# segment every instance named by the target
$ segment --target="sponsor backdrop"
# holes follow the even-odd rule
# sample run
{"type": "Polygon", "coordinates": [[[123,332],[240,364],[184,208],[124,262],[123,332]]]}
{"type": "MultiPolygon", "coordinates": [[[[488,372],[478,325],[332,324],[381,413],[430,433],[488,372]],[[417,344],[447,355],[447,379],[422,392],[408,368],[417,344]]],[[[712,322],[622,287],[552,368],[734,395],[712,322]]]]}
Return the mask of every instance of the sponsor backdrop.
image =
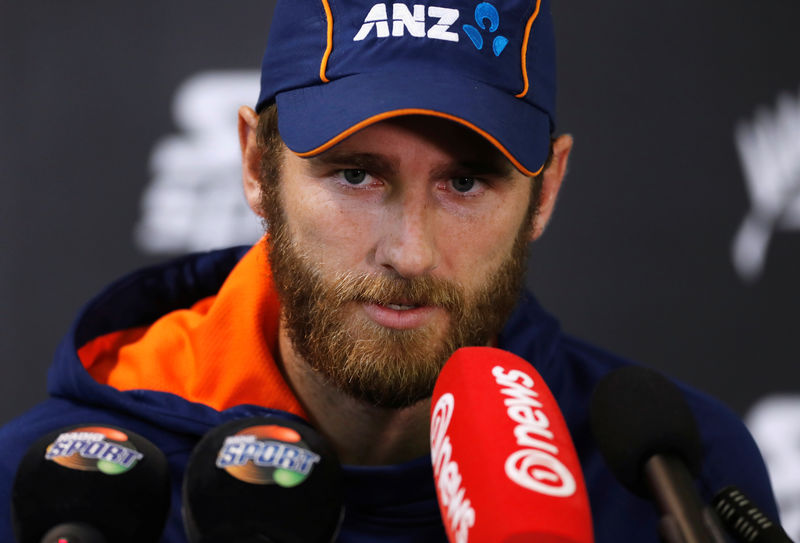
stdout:
{"type": "MultiPolygon", "coordinates": [[[[559,42],[560,128],[576,137],[572,165],[552,223],[532,253],[528,283],[570,332],[666,372],[716,395],[745,417],[768,458],[789,532],[800,538],[800,318],[800,69],[798,65],[800,4],[791,1],[704,3],[681,0],[669,3],[578,3],[553,0],[559,42]]],[[[44,397],[46,372],[53,351],[80,306],[108,282],[128,270],[189,251],[254,241],[261,227],[247,211],[240,193],[235,120],[237,105],[254,103],[257,93],[257,72],[273,3],[249,0],[228,3],[200,0],[192,3],[143,1],[134,3],[0,0],[0,174],[1,306],[0,341],[4,356],[0,386],[0,418],[7,421],[44,397]]]]}

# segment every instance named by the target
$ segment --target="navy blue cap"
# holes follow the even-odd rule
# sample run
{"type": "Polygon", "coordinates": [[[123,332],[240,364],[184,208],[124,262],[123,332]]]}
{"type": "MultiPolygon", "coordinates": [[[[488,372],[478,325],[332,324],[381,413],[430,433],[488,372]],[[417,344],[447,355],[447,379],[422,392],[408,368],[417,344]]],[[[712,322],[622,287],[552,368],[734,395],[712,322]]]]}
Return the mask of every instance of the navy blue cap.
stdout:
{"type": "Polygon", "coordinates": [[[368,0],[278,0],[262,65],[261,90],[256,110],[277,102],[280,134],[288,147],[301,157],[318,155],[363,127],[398,115],[425,114],[453,120],[474,130],[494,144],[520,171],[530,176],[540,172],[547,158],[555,120],[555,46],[549,0],[496,0],[490,3],[473,0],[430,0],[430,5],[368,0]]]}

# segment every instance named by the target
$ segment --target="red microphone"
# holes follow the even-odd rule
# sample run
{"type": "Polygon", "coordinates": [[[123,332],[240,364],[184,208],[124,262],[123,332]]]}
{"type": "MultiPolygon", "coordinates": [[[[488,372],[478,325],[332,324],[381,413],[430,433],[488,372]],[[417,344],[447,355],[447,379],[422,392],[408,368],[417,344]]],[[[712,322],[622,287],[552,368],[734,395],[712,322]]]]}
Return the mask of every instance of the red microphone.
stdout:
{"type": "Polygon", "coordinates": [[[590,506],[578,458],[564,419],[552,394],[532,365],[512,353],[488,347],[470,347],[457,350],[443,368],[433,391],[431,423],[431,452],[438,499],[447,535],[451,543],[524,543],[593,543],[593,535],[590,506]]]}

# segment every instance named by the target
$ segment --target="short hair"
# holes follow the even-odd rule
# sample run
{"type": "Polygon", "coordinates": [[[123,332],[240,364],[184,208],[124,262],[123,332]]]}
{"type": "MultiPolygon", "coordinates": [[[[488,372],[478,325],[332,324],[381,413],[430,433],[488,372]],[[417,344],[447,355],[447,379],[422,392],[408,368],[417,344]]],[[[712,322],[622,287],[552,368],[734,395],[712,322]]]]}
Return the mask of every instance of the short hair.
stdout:
{"type": "Polygon", "coordinates": [[[257,144],[261,154],[260,165],[261,183],[275,184],[279,180],[283,153],[285,146],[279,132],[277,107],[274,102],[264,108],[259,115],[256,135],[257,139],[257,144]]]}

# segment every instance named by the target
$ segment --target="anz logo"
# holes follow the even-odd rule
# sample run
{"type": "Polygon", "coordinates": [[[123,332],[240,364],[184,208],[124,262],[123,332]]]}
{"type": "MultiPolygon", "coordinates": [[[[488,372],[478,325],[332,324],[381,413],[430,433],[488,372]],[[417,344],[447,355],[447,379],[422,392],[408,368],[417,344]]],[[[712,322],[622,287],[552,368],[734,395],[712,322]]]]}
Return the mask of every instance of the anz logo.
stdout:
{"type": "MultiPolygon", "coordinates": [[[[354,37],[352,41],[362,41],[374,32],[376,38],[403,37],[407,33],[413,37],[458,42],[461,35],[451,29],[460,17],[460,13],[458,9],[435,6],[413,5],[413,12],[407,5],[393,2],[390,20],[386,3],[376,3],[368,12],[360,29],[354,37]]],[[[484,39],[481,30],[494,34],[499,29],[500,17],[496,8],[490,2],[482,2],[475,8],[474,19],[477,27],[471,24],[465,24],[461,27],[478,51],[484,48],[484,39]]],[[[492,41],[492,49],[495,56],[499,56],[505,48],[509,40],[498,33],[492,41]]]]}
{"type": "MultiPolygon", "coordinates": [[[[459,10],[435,6],[428,6],[427,15],[437,21],[426,30],[426,11],[424,5],[413,5],[413,14],[405,4],[394,3],[392,9],[392,27],[391,36],[396,37],[404,36],[406,29],[412,37],[428,38],[455,42],[459,42],[459,35],[448,30],[459,17],[459,10]]],[[[360,41],[365,39],[374,27],[378,38],[385,38],[390,36],[386,4],[380,3],[373,6],[368,13],[361,28],[352,41],[360,41]]]]}
{"type": "MultiPolygon", "coordinates": [[[[498,31],[500,18],[497,9],[491,4],[487,2],[482,2],[475,8],[475,19],[476,23],[481,29],[486,30],[486,26],[487,20],[489,25],[488,31],[491,33],[498,31]]],[[[470,24],[464,24],[463,29],[478,50],[482,49],[484,43],[483,38],[479,30],[470,24]]],[[[501,35],[497,35],[492,42],[492,48],[495,56],[499,56],[505,48],[509,40],[505,37],[501,35]]]]}

